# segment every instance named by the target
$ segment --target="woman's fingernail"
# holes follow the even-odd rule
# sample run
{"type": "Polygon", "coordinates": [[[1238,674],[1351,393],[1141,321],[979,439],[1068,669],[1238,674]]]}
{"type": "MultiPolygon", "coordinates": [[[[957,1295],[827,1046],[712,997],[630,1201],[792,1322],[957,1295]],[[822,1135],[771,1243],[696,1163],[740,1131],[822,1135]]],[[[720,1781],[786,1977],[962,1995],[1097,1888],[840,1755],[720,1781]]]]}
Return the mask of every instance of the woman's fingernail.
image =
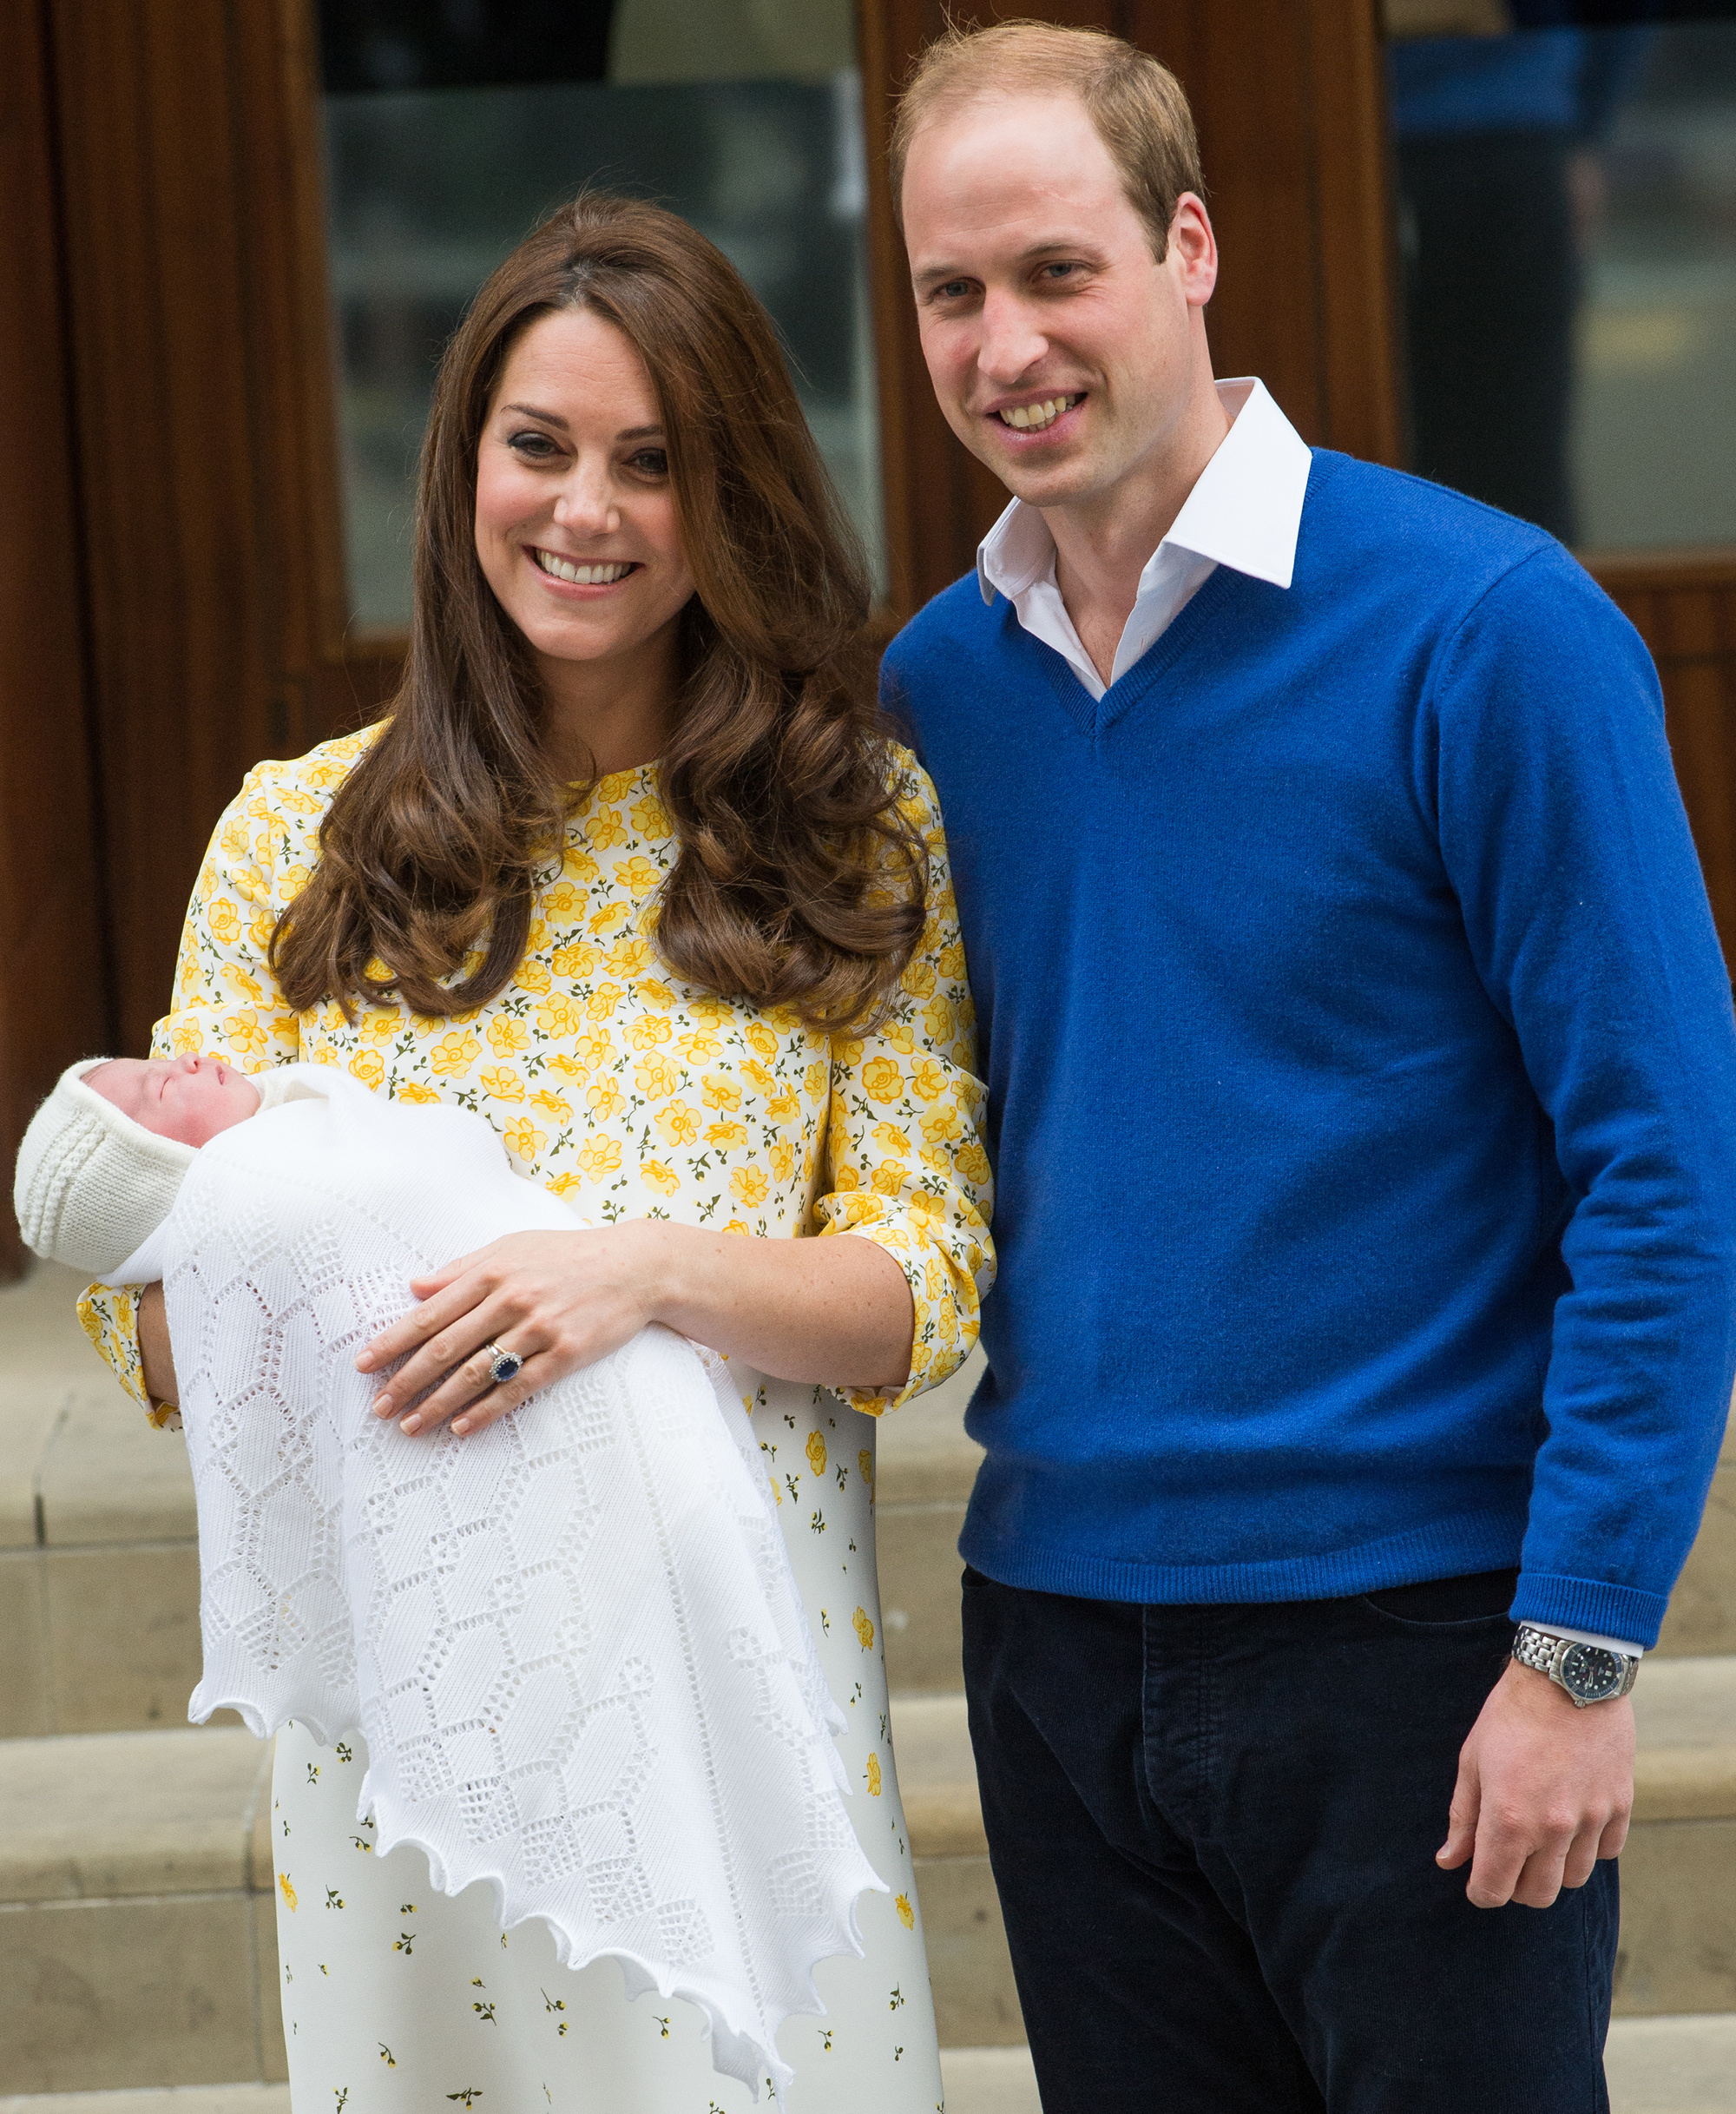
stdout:
{"type": "Polygon", "coordinates": [[[383,1418],[391,1414],[393,1407],[392,1399],[389,1394],[383,1393],[375,1399],[372,1406],[373,1413],[378,1417],[383,1418]]]}
{"type": "Polygon", "coordinates": [[[399,1429],[408,1435],[415,1435],[422,1427],[422,1419],[418,1414],[412,1413],[402,1419],[399,1429]]]}
{"type": "Polygon", "coordinates": [[[355,1362],[358,1371],[365,1372],[371,1368],[373,1362],[372,1352],[365,1351],[357,1356],[355,1362]]]}
{"type": "Polygon", "coordinates": [[[456,1435],[465,1435],[471,1430],[471,1426],[468,1419],[461,1419],[454,1421],[451,1428],[456,1435]]]}

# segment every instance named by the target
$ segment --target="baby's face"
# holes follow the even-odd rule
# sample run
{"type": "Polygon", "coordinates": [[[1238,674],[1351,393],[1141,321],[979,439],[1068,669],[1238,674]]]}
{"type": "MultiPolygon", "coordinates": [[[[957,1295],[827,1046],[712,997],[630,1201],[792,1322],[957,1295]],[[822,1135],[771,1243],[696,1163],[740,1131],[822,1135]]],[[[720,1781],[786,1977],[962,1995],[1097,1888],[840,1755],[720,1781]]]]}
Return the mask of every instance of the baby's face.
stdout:
{"type": "Polygon", "coordinates": [[[195,1148],[259,1110],[260,1093],[241,1073],[212,1058],[188,1054],[172,1060],[113,1060],[84,1075],[84,1083],[148,1131],[195,1148]]]}

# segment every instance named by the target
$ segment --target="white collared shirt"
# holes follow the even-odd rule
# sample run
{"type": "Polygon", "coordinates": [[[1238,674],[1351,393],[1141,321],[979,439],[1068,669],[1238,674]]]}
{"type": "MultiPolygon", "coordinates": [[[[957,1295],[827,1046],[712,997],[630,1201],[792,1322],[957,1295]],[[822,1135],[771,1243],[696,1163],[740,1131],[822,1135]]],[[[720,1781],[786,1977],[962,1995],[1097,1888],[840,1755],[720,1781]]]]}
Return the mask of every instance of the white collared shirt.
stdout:
{"type": "MultiPolygon", "coordinates": [[[[1136,597],[1117,648],[1110,679],[1118,682],[1147,653],[1220,564],[1286,589],[1290,587],[1312,453],[1257,377],[1217,381],[1217,392],[1232,424],[1160,544],[1142,570],[1136,597]]],[[[985,603],[998,591],[1009,601],[1023,628],[1062,656],[1094,700],[1101,700],[1107,688],[1081,641],[1055,583],[1055,544],[1040,511],[1016,497],[996,523],[977,549],[977,581],[985,603]]],[[[1634,1643],[1549,1623],[1538,1627],[1579,1642],[1641,1656],[1644,1649],[1634,1643]]]]}
{"type": "MultiPolygon", "coordinates": [[[[1118,646],[1111,676],[1116,682],[1141,659],[1220,563],[1287,589],[1291,580],[1312,452],[1258,379],[1244,378],[1217,382],[1219,398],[1233,423],[1141,576],[1136,599],[1118,646]]],[[[984,538],[976,555],[979,583],[985,603],[998,590],[1010,602],[1023,627],[1063,657],[1095,701],[1107,688],[1081,642],[1055,583],[1055,545],[1040,510],[1015,498],[984,538]]]]}

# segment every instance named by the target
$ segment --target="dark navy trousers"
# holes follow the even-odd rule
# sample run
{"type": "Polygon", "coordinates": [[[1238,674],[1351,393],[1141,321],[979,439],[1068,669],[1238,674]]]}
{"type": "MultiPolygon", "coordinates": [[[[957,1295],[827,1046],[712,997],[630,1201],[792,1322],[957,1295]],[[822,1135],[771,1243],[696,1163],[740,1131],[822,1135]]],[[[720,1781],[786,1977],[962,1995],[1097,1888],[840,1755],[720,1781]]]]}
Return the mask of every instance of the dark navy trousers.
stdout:
{"type": "Polygon", "coordinates": [[[1468,1872],[1437,1868],[1460,1748],[1510,1650],[1512,1571],[1405,1587],[1364,1597],[1266,1605],[1142,1606],[1067,1597],[1007,1587],[967,1570],[963,1587],[965,1676],[985,1825],[1045,2114],[1608,2114],[1602,2065],[1617,1935],[1619,1881],[1613,1860],[1548,1909],[1473,1909],[1463,1893],[1468,1872]]]}

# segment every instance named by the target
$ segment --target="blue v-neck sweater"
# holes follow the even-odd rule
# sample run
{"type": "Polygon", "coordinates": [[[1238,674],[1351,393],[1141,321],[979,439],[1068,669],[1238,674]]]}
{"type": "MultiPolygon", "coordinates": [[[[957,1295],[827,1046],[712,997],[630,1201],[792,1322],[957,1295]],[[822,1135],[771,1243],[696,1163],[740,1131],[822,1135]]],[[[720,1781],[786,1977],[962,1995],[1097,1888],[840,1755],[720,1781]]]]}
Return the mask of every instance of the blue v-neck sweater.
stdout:
{"type": "Polygon", "coordinates": [[[1652,1643],[1706,1499],[1736,1366],[1736,1035],[1728,984],[1671,766],[1655,675],[1635,633],[1576,563],[1545,535],[1429,484],[1317,451],[1289,590],[1220,568],[1149,652],[1095,703],[1058,656],[967,576],[924,609],[888,650],[884,682],[940,793],[987,1077],[999,1280],[983,1319],[990,1367],[968,1421],[986,1452],[960,1545],[967,1562],[1004,1584],[1128,1602],[1239,1602],[1325,1597],[1522,1563],[1516,1616],[1652,1643]]]}

